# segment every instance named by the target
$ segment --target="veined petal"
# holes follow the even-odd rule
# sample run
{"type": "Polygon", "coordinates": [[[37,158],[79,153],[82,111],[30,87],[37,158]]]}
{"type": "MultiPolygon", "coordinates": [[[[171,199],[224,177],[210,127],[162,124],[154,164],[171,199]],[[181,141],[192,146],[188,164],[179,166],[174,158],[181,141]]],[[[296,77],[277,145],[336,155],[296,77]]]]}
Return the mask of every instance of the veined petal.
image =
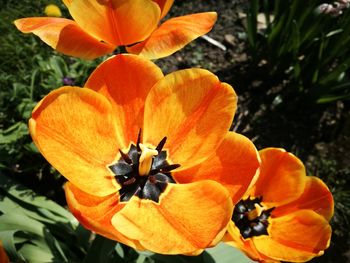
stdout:
{"type": "Polygon", "coordinates": [[[260,164],[260,158],[254,144],[249,139],[242,135],[233,132],[229,132],[222,143],[208,159],[198,165],[185,170],[178,171],[174,171],[172,175],[177,182],[186,183],[203,180],[213,180],[222,184],[229,192],[234,204],[238,202],[258,175],[260,164]]]}
{"type": "Polygon", "coordinates": [[[30,133],[36,145],[45,158],[64,176],[75,185],[85,192],[99,196],[105,196],[118,191],[119,187],[115,181],[113,175],[107,167],[114,160],[117,155],[119,147],[112,108],[108,100],[101,95],[88,89],[83,89],[76,87],[62,87],[50,93],[40,102],[33,111],[29,124],[30,133]]]}
{"type": "Polygon", "coordinates": [[[94,0],[73,0],[66,3],[70,13],[76,22],[83,28],[92,35],[111,44],[118,45],[129,45],[146,39],[157,26],[161,15],[161,11],[157,3],[149,0],[102,0],[98,1],[94,0]]]}
{"type": "Polygon", "coordinates": [[[111,58],[99,65],[91,75],[85,85],[85,87],[92,89],[102,94],[109,99],[112,105],[116,120],[120,137],[120,141],[122,144],[122,148],[127,148],[132,140],[136,143],[139,130],[143,128],[144,106],[147,95],[149,91],[157,81],[164,77],[160,69],[154,63],[135,55],[122,54],[111,58]]]}
{"type": "Polygon", "coordinates": [[[263,197],[263,202],[267,204],[270,207],[277,207],[290,202],[298,198],[302,193],[305,187],[306,175],[305,168],[302,162],[292,154],[287,152],[283,149],[275,148],[267,148],[260,151],[259,152],[262,161],[261,165],[259,178],[255,185],[249,193],[249,195],[256,197],[261,196],[263,197]]]}
{"type": "Polygon", "coordinates": [[[291,213],[297,210],[305,209],[309,209],[325,217],[325,219],[329,221],[333,215],[334,209],[334,204],[332,195],[328,188],[322,180],[316,177],[308,176],[307,179],[305,189],[302,195],[296,200],[290,203],[280,207],[278,207],[272,212],[276,216],[280,216],[291,213]]]}
{"type": "Polygon", "coordinates": [[[322,216],[310,210],[300,210],[288,215],[271,219],[269,229],[269,236],[262,236],[254,237],[254,243],[258,251],[269,257],[276,259],[276,260],[296,262],[305,262],[316,256],[322,255],[324,250],[329,246],[331,232],[331,228],[326,219],[322,216]]]}
{"type": "Polygon", "coordinates": [[[161,10],[161,18],[165,17],[166,15],[169,11],[174,2],[174,0],[152,0],[158,4],[161,10]]]}
{"type": "Polygon", "coordinates": [[[38,36],[47,44],[58,51],[68,55],[88,59],[92,59],[110,53],[114,50],[114,46],[106,43],[104,43],[93,37],[79,27],[74,21],[62,18],[36,17],[28,18],[19,19],[14,22],[17,28],[24,33],[32,33],[38,36]]]}
{"type": "Polygon", "coordinates": [[[118,241],[138,249],[143,249],[141,245],[137,241],[128,239],[116,230],[111,223],[112,217],[124,207],[125,203],[119,203],[119,195],[115,193],[105,197],[99,197],[85,193],[71,183],[67,182],[64,187],[68,206],[70,210],[79,221],[82,224],[88,229],[98,234],[106,237],[110,239],[118,241]]]}
{"type": "Polygon", "coordinates": [[[155,59],[168,56],[179,50],[192,41],[210,31],[215,23],[218,15],[214,12],[208,12],[206,13],[200,13],[188,15],[170,19],[160,25],[160,27],[155,30],[148,39],[140,43],[127,48],[127,52],[141,55],[149,59],[155,59]]]}
{"type": "Polygon", "coordinates": [[[71,2],[75,0],[62,0],[63,2],[66,6],[68,8],[71,2]]]}
{"type": "Polygon", "coordinates": [[[175,72],[166,76],[155,85],[150,91],[146,100],[145,109],[143,141],[155,145],[166,136],[167,140],[164,148],[169,150],[169,158],[173,163],[177,163],[181,165],[180,169],[185,169],[200,163],[209,157],[221,143],[231,124],[236,107],[237,97],[232,87],[225,83],[221,83],[216,76],[208,71],[201,69],[189,69],[175,72]]]}
{"type": "Polygon", "coordinates": [[[139,240],[140,244],[146,249],[159,253],[166,254],[188,254],[209,247],[214,246],[222,237],[230,220],[232,209],[232,202],[227,191],[219,184],[213,181],[202,181],[189,184],[168,184],[167,189],[160,195],[160,203],[158,204],[150,200],[141,200],[137,197],[133,197],[122,210],[113,217],[112,223],[116,229],[127,237],[131,239],[139,240]]]}
{"type": "Polygon", "coordinates": [[[275,261],[270,259],[258,252],[251,238],[246,239],[243,239],[238,228],[235,226],[234,222],[231,221],[228,226],[227,231],[223,239],[223,242],[239,249],[244,253],[250,258],[255,261],[256,261],[267,263],[278,262],[280,261],[275,261]]]}

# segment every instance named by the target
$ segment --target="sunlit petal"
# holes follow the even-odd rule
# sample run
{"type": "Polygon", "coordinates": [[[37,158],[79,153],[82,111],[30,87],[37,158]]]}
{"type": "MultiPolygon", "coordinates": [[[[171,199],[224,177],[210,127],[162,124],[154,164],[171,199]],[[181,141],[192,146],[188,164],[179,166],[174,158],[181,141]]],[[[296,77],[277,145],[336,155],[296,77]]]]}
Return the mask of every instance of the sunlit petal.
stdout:
{"type": "Polygon", "coordinates": [[[97,38],[109,43],[116,45],[129,45],[146,39],[157,26],[160,16],[161,11],[159,7],[155,2],[148,0],[98,0],[73,0],[71,1],[67,1],[69,11],[76,22],[89,33],[97,38]]]}
{"type": "Polygon", "coordinates": [[[294,213],[284,216],[272,219],[269,231],[269,236],[264,236],[254,237],[254,243],[258,251],[268,256],[279,260],[291,262],[305,262],[318,255],[322,255],[324,250],[329,246],[331,232],[331,228],[326,219],[322,216],[310,210],[299,210],[294,213]]]}
{"type": "Polygon", "coordinates": [[[258,175],[260,163],[259,162],[259,155],[253,143],[249,139],[242,135],[233,132],[229,132],[219,147],[207,160],[196,166],[183,170],[174,172],[173,176],[179,183],[185,183],[209,179],[221,183],[229,192],[234,203],[238,202],[258,175]]]}
{"type": "Polygon", "coordinates": [[[85,193],[71,183],[67,182],[65,185],[66,200],[70,210],[73,214],[86,228],[91,230],[98,234],[106,237],[110,239],[118,241],[138,249],[142,249],[142,247],[137,241],[128,239],[116,230],[111,224],[111,220],[114,215],[123,208],[125,204],[119,202],[119,195],[115,193],[105,197],[99,197],[85,193]]]}
{"type": "Polygon", "coordinates": [[[119,148],[117,139],[112,108],[108,100],[101,95],[88,89],[83,89],[75,87],[63,87],[52,92],[43,99],[36,107],[29,122],[30,133],[36,145],[47,160],[63,175],[70,181],[84,191],[94,195],[103,196],[116,192],[118,190],[118,186],[115,182],[114,178],[106,166],[112,162],[116,156],[119,148]]]}
{"type": "Polygon", "coordinates": [[[306,175],[305,168],[302,162],[298,158],[282,149],[276,148],[267,148],[260,151],[259,152],[262,161],[259,178],[252,190],[249,194],[256,197],[263,196],[263,202],[268,204],[271,207],[281,206],[282,205],[290,202],[298,198],[302,193],[305,187],[306,175]]]}
{"type": "Polygon", "coordinates": [[[143,128],[143,124],[144,106],[147,95],[155,83],[163,77],[161,70],[153,63],[147,60],[134,55],[123,54],[111,58],[96,68],[87,81],[85,87],[92,89],[102,94],[109,99],[113,107],[113,110],[116,117],[116,121],[118,128],[118,134],[121,136],[119,140],[122,144],[122,148],[128,147],[131,141],[136,142],[139,131],[143,128]]]}
{"type": "Polygon", "coordinates": [[[332,195],[328,188],[323,181],[316,177],[309,176],[307,179],[305,189],[302,195],[296,200],[290,203],[283,206],[277,208],[274,212],[274,214],[279,216],[290,213],[297,210],[305,209],[309,209],[325,217],[325,219],[329,221],[333,215],[334,209],[334,204],[332,195]]]}
{"type": "Polygon", "coordinates": [[[141,55],[149,59],[155,59],[168,56],[179,50],[195,39],[209,32],[212,28],[216,21],[217,16],[215,12],[209,12],[205,13],[200,13],[178,17],[170,19],[160,25],[160,27],[155,30],[148,39],[140,43],[127,48],[128,52],[141,55]]]}
{"type": "Polygon", "coordinates": [[[174,2],[174,0],[152,0],[157,3],[158,3],[158,4],[161,9],[161,18],[163,18],[169,11],[174,2]]]}
{"type": "Polygon", "coordinates": [[[169,157],[175,163],[181,164],[180,170],[193,166],[202,162],[212,154],[220,144],[228,130],[231,124],[236,107],[237,97],[232,87],[225,83],[220,82],[217,77],[208,71],[201,69],[189,69],[172,73],[166,76],[152,88],[146,100],[145,109],[143,141],[156,145],[165,136],[167,136],[167,142],[165,148],[169,150],[169,157]]]}
{"type": "Polygon", "coordinates": [[[175,184],[169,184],[165,192],[161,194],[160,204],[158,204],[150,200],[141,200],[137,197],[133,197],[123,209],[113,217],[112,223],[117,230],[129,238],[137,240],[147,249],[158,253],[175,254],[189,253],[212,246],[219,242],[223,235],[232,213],[232,202],[226,190],[219,184],[213,181],[204,181],[194,183],[181,185],[175,184]]]}
{"type": "Polygon", "coordinates": [[[223,240],[225,243],[230,245],[239,249],[244,253],[250,258],[256,261],[267,263],[278,262],[280,261],[274,261],[263,255],[256,249],[253,241],[251,238],[245,239],[243,239],[240,233],[238,228],[236,227],[232,221],[231,221],[229,225],[228,224],[227,232],[224,237],[223,240]]]}
{"type": "Polygon", "coordinates": [[[110,53],[114,50],[114,46],[104,43],[93,37],[79,27],[74,21],[62,18],[37,17],[35,18],[25,18],[16,20],[15,24],[18,29],[24,33],[33,33],[38,36],[47,44],[53,48],[67,55],[88,59],[92,59],[110,53]]]}

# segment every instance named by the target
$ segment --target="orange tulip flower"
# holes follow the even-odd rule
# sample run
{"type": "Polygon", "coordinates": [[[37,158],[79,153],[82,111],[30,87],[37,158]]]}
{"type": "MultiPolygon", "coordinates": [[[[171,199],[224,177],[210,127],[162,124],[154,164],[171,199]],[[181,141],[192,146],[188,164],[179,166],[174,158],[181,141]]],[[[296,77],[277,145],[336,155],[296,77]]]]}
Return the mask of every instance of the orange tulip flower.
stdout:
{"type": "Polygon", "coordinates": [[[233,204],[230,195],[242,196],[246,191],[259,166],[258,154],[253,144],[246,137],[233,133],[228,133],[236,107],[237,96],[231,86],[218,80],[216,76],[204,69],[191,69],[174,72],[164,77],[160,69],[150,61],[135,55],[118,55],[107,60],[94,71],[83,88],[73,87],[63,87],[51,92],[36,107],[29,122],[30,132],[35,143],[46,159],[69,181],[65,186],[66,197],[70,210],[85,227],[99,234],[138,249],[145,249],[164,254],[195,254],[206,248],[214,245],[221,240],[231,219],[233,204]]]}
{"type": "Polygon", "coordinates": [[[67,55],[88,59],[92,59],[110,53],[118,46],[126,46],[129,53],[139,54],[150,59],[165,57],[177,51],[196,38],[209,32],[215,23],[217,16],[215,12],[198,13],[170,19],[159,26],[160,21],[168,12],[174,0],[63,0],[74,20],[59,18],[41,17],[23,18],[15,21],[16,27],[24,33],[33,33],[38,36],[47,44],[53,48],[67,55]]]}
{"type": "Polygon", "coordinates": [[[304,262],[322,254],[329,245],[331,234],[331,228],[328,222],[333,214],[333,201],[331,193],[325,184],[318,178],[306,175],[304,165],[298,158],[282,149],[268,148],[260,151],[262,163],[259,177],[255,185],[251,188],[243,199],[235,205],[231,223],[228,228],[228,233],[225,237],[226,242],[240,249],[254,260],[261,262],[277,262],[281,261],[296,262],[304,262]]]}
{"type": "Polygon", "coordinates": [[[2,245],[1,240],[0,242],[0,263],[8,263],[9,261],[9,260],[5,251],[2,245]]]}

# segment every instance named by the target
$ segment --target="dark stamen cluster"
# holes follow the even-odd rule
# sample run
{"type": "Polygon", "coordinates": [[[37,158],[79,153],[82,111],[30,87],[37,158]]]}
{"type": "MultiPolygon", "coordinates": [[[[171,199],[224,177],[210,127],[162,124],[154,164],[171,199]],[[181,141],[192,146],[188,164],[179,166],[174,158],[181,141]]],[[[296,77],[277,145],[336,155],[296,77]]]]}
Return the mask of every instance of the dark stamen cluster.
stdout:
{"type": "Polygon", "coordinates": [[[162,139],[156,148],[158,155],[152,157],[152,166],[149,175],[143,176],[139,175],[139,159],[141,155],[141,150],[139,146],[140,142],[140,133],[136,145],[132,144],[127,154],[119,150],[121,157],[115,164],[109,166],[109,168],[115,175],[117,182],[121,185],[121,189],[119,191],[120,197],[120,201],[128,201],[134,195],[138,196],[139,198],[152,200],[159,203],[159,196],[166,188],[168,183],[175,183],[174,179],[171,176],[171,171],[179,167],[179,164],[169,164],[167,161],[167,152],[162,150],[166,140],[166,136],[162,139]]]}
{"type": "Polygon", "coordinates": [[[274,208],[271,208],[267,210],[262,211],[261,214],[253,219],[249,219],[248,214],[256,209],[255,204],[259,205],[261,208],[262,197],[258,197],[251,200],[250,198],[241,201],[237,203],[233,211],[232,220],[239,229],[241,234],[245,239],[250,237],[264,235],[268,235],[267,229],[268,225],[268,220],[274,208]]]}

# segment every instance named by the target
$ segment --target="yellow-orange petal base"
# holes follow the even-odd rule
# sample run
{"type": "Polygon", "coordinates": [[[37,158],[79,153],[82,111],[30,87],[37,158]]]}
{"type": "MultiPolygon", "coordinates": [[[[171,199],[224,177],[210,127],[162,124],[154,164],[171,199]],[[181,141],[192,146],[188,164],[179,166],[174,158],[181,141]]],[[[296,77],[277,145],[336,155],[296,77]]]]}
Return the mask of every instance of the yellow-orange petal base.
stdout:
{"type": "Polygon", "coordinates": [[[237,97],[232,87],[222,82],[210,72],[202,69],[191,69],[179,71],[164,76],[155,64],[139,56],[133,55],[118,55],[105,61],[93,72],[84,87],[62,87],[48,94],[36,107],[29,122],[30,132],[37,147],[48,161],[69,181],[65,186],[66,198],[70,210],[85,227],[99,234],[141,250],[145,249],[164,254],[197,254],[207,247],[211,247],[221,240],[231,219],[234,200],[239,200],[250,186],[259,168],[259,157],[253,144],[244,136],[228,132],[236,107],[237,97]],[[194,167],[198,172],[192,173],[194,167]]]}
{"type": "Polygon", "coordinates": [[[231,222],[224,240],[228,243],[240,249],[254,260],[261,262],[278,262],[282,261],[295,262],[304,262],[323,254],[330,244],[331,230],[329,222],[333,214],[333,200],[332,195],[326,185],[318,178],[306,175],[304,166],[298,158],[282,149],[274,148],[268,148],[260,151],[261,160],[260,175],[255,185],[247,192],[245,197],[235,206],[231,222]]]}

